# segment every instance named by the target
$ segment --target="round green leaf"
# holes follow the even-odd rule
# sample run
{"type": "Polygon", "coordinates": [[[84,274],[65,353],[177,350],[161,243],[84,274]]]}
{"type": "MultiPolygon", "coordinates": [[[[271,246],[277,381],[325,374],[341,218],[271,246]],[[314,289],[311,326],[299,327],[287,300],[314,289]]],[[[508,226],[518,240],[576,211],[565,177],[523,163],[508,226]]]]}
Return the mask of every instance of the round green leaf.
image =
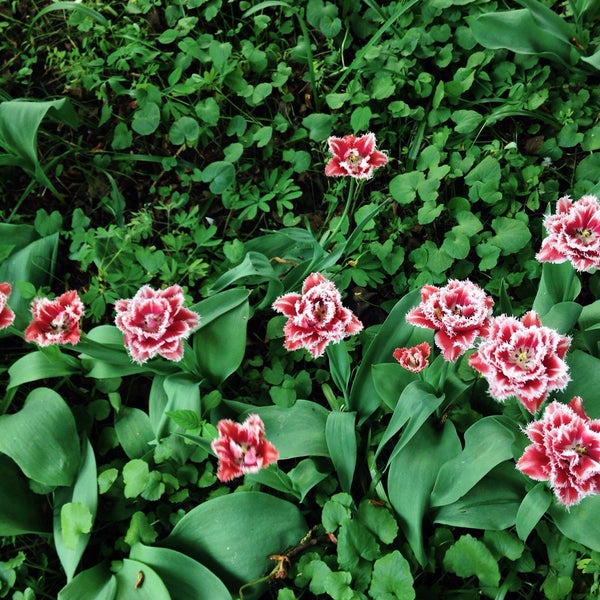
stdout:
{"type": "Polygon", "coordinates": [[[231,162],[225,161],[215,161],[207,166],[201,173],[201,180],[209,184],[209,188],[212,193],[217,194],[223,193],[235,180],[235,167],[231,162]]]}
{"type": "Polygon", "coordinates": [[[131,126],[135,132],[141,135],[149,135],[155,132],[160,123],[160,107],[154,102],[147,102],[144,106],[138,108],[134,114],[131,126]]]}
{"type": "Polygon", "coordinates": [[[53,509],[54,535],[55,546],[68,581],[72,579],[89,541],[91,529],[96,516],[98,500],[97,467],[94,452],[91,443],[87,440],[83,448],[81,465],[74,484],[69,488],[62,487],[56,490],[53,509]]]}
{"type": "Polygon", "coordinates": [[[49,486],[68,486],[72,484],[77,474],[81,457],[78,434],[73,415],[68,406],[59,394],[48,388],[37,388],[29,394],[22,409],[14,414],[0,416],[0,452],[9,456],[17,463],[27,477],[39,483],[49,486]]]}
{"type": "Polygon", "coordinates": [[[172,125],[169,131],[169,136],[171,143],[178,145],[187,144],[187,146],[194,146],[198,140],[200,133],[200,128],[197,120],[188,116],[183,116],[176,120],[172,125]]]}

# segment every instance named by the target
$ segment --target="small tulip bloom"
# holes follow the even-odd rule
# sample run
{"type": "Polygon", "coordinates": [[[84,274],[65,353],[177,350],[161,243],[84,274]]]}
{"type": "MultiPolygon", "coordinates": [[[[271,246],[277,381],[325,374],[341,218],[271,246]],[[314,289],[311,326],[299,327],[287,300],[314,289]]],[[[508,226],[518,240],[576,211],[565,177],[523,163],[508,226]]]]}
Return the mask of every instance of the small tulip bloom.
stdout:
{"type": "Polygon", "coordinates": [[[491,396],[500,401],[515,395],[529,412],[534,415],[551,390],[563,390],[569,381],[568,366],[563,360],[570,345],[570,338],[542,325],[535,311],[530,311],[519,320],[511,316],[501,315],[491,320],[488,337],[480,343],[475,353],[469,357],[469,364],[485,376],[489,383],[491,396]]]}
{"type": "Polygon", "coordinates": [[[426,342],[422,342],[421,344],[408,348],[396,348],[393,353],[394,359],[404,368],[414,373],[418,373],[423,370],[428,366],[428,358],[430,354],[430,345],[426,342]]]}
{"type": "Polygon", "coordinates": [[[600,204],[595,196],[586,195],[574,203],[569,196],[558,199],[556,214],[544,216],[544,226],[549,235],[544,240],[536,258],[540,262],[562,263],[569,260],[577,271],[587,271],[591,269],[600,267],[600,204]]]}
{"type": "Polygon", "coordinates": [[[15,314],[7,304],[10,295],[12,290],[11,285],[8,283],[4,282],[0,284],[0,329],[3,329],[9,326],[14,322],[15,314]]]}
{"type": "Polygon", "coordinates": [[[445,287],[440,288],[430,285],[424,286],[421,291],[421,303],[407,313],[406,320],[413,325],[436,330],[434,338],[446,361],[454,361],[472,347],[477,337],[483,337],[487,334],[493,306],[493,299],[489,296],[477,285],[469,281],[450,280],[445,287]]]}
{"type": "Polygon", "coordinates": [[[383,152],[376,150],[376,136],[372,133],[368,133],[359,137],[352,135],[347,135],[341,138],[330,136],[328,140],[329,149],[333,156],[326,165],[325,172],[326,176],[349,176],[359,179],[367,179],[371,178],[375,169],[385,165],[388,161],[387,155],[383,152]]]}
{"type": "Polygon", "coordinates": [[[581,398],[575,396],[567,406],[555,400],[547,406],[542,419],[529,424],[524,431],[532,443],[527,447],[517,463],[516,468],[536,481],[548,481],[560,503],[567,507],[577,504],[586,496],[600,493],[600,420],[589,419],[583,409],[581,398]]]}
{"type": "Polygon", "coordinates": [[[52,300],[45,298],[35,298],[31,304],[32,320],[24,332],[24,339],[28,342],[33,342],[42,347],[57,344],[77,344],[80,339],[80,320],[84,313],[84,306],[75,290],[71,290],[52,300]]]}
{"type": "Polygon", "coordinates": [[[336,343],[349,336],[357,333],[362,330],[363,325],[353,313],[342,305],[340,293],[334,284],[319,273],[313,273],[305,279],[302,289],[302,294],[292,293],[280,297],[273,304],[273,309],[288,317],[284,330],[285,339],[284,346],[291,351],[304,347],[315,358],[321,356],[329,343],[336,343]]]}
{"type": "Polygon", "coordinates": [[[115,324],[123,332],[125,345],[134,361],[141,364],[158,355],[173,361],[181,361],[184,351],[183,342],[199,324],[199,315],[183,306],[184,296],[180,286],[173,285],[163,290],[156,291],[145,284],[132,299],[120,299],[115,303],[116,315],[115,324]]]}
{"type": "Polygon", "coordinates": [[[217,425],[219,436],[211,442],[211,447],[218,459],[217,478],[223,483],[248,473],[254,473],[278,460],[278,452],[274,445],[267,441],[264,437],[264,425],[260,417],[255,414],[250,414],[243,424],[239,424],[227,419],[220,420],[217,425]]]}

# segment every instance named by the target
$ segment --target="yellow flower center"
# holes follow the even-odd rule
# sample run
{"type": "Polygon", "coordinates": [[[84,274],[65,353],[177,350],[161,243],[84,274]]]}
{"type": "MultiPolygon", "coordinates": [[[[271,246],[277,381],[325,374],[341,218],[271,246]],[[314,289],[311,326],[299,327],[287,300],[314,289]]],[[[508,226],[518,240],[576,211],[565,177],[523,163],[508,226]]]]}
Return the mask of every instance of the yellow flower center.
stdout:
{"type": "Polygon", "coordinates": [[[529,349],[523,348],[519,348],[511,355],[511,362],[517,365],[524,370],[529,370],[529,363],[531,359],[531,354],[529,349]]]}

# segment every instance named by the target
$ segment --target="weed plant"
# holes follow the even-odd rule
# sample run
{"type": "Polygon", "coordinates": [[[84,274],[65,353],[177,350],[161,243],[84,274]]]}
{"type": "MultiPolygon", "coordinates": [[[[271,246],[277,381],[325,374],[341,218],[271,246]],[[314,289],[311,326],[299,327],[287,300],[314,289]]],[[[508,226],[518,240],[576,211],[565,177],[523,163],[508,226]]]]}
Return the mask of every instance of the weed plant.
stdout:
{"type": "Polygon", "coordinates": [[[331,598],[344,599],[510,598],[591,600],[600,594],[599,489],[567,512],[545,484],[531,481],[514,467],[528,442],[523,430],[533,419],[514,398],[498,404],[465,358],[452,365],[433,355],[425,376],[404,371],[391,355],[396,347],[433,341],[433,333],[409,326],[404,315],[419,303],[419,289],[468,279],[495,299],[494,314],[538,312],[544,325],[570,337],[570,384],[547,399],[565,403],[581,395],[590,419],[600,419],[597,385],[600,282],[595,270],[575,274],[569,265],[542,264],[536,257],[547,233],[542,223],[564,195],[574,199],[600,193],[600,10],[595,0],[300,0],[138,0],[103,2],[0,0],[0,282],[9,282],[14,324],[0,332],[0,477],[0,598],[37,599],[331,598]],[[133,298],[145,285],[156,291],[179,285],[185,305],[200,315],[200,325],[185,341],[183,360],[133,361],[115,324],[115,302],[133,298]],[[331,280],[364,329],[316,357],[284,348],[286,316],[271,309],[278,297],[300,292],[307,277],[318,271],[331,280]],[[256,412],[280,455],[277,464],[229,482],[219,481],[212,443],[223,418],[239,422],[256,412]],[[39,348],[24,340],[32,300],[57,296],[74,289],[85,306],[80,343],[39,348]],[[325,176],[330,137],[374,133],[388,160],[369,180],[325,176]]]}

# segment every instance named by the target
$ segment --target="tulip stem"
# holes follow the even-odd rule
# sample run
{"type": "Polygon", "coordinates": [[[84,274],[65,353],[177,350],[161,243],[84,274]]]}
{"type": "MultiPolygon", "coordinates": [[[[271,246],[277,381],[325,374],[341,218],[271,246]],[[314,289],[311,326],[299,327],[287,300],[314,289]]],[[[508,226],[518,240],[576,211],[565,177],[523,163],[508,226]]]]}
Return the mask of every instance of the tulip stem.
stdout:
{"type": "Polygon", "coordinates": [[[351,177],[347,198],[343,213],[333,229],[323,235],[321,241],[321,245],[325,248],[328,240],[332,240],[339,231],[344,220],[349,216],[350,210],[354,203],[354,198],[356,187],[356,182],[355,178],[351,177]]]}
{"type": "Polygon", "coordinates": [[[571,290],[575,277],[575,268],[571,267],[566,283],[565,287],[563,291],[563,299],[562,297],[563,302],[568,301],[572,301],[576,298],[572,297],[571,290]]]}

